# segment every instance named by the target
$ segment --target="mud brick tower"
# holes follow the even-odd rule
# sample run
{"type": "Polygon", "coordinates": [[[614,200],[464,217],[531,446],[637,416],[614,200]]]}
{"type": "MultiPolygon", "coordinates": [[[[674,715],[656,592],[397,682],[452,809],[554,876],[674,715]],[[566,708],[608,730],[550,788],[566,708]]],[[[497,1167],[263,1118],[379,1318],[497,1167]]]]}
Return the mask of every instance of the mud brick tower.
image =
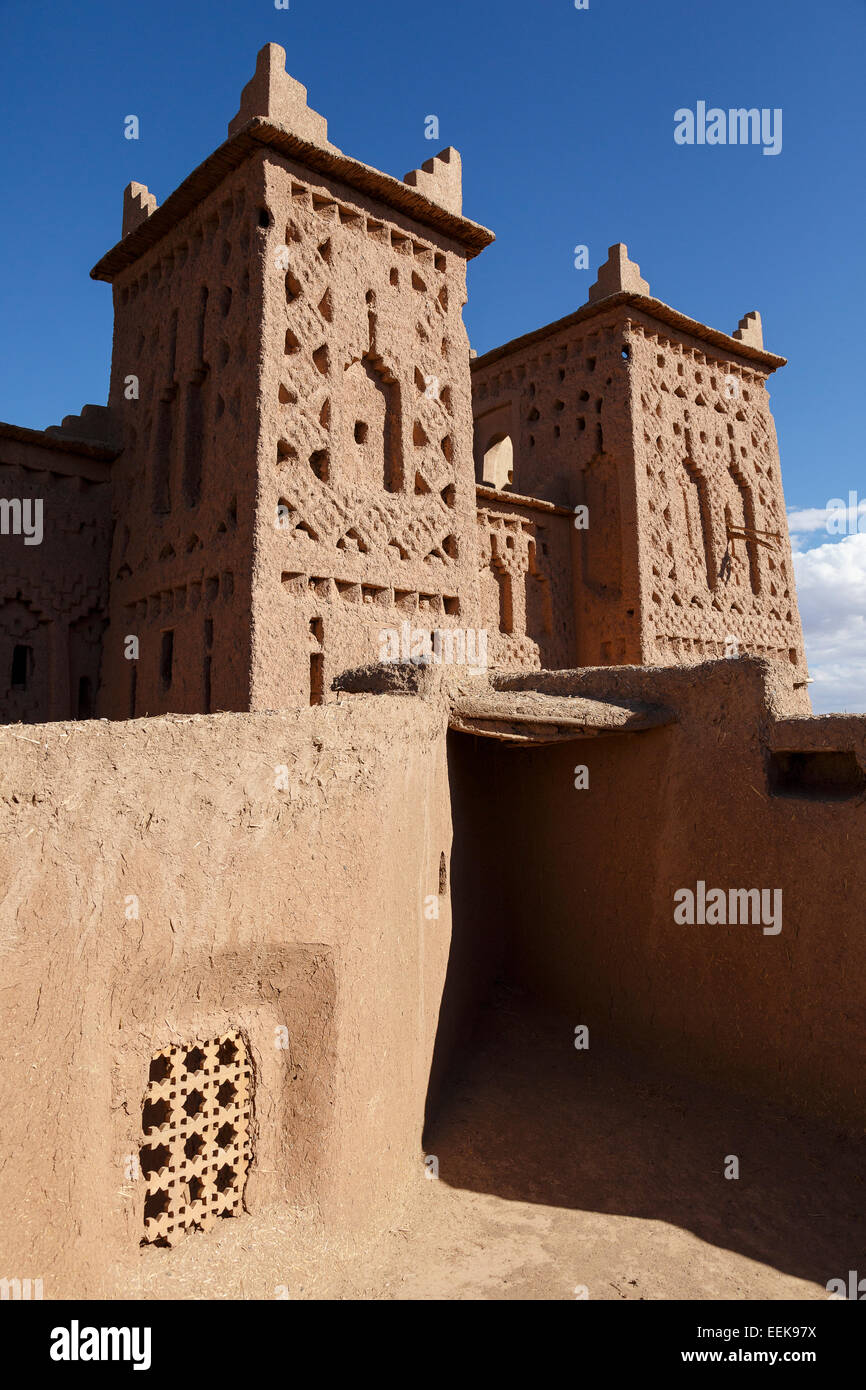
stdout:
{"type": "Polygon", "coordinates": [[[275,44],[263,48],[224,142],[160,206],[144,184],[131,183],[124,193],[122,237],[90,273],[113,286],[115,325],[108,407],[90,406],[47,432],[0,424],[0,463],[8,509],[45,501],[45,548],[9,536],[0,619],[0,714],[5,718],[55,719],[283,709],[330,702],[342,673],[407,654],[403,638],[451,628],[456,653],[482,632],[487,664],[503,673],[618,665],[673,666],[748,654],[781,662],[797,696],[807,701],[807,674],[767,378],[785,360],[764,350],[759,315],[749,313],[730,337],[656,300],[623,244],[613,246],[583,307],[473,360],[463,322],[467,265],[494,237],[462,214],[461,158],[450,146],[400,181],[340,152],[275,44]]]}
{"type": "Polygon", "coordinates": [[[122,423],[123,454],[116,468],[110,623],[105,646],[102,712],[116,718],[146,713],[275,708],[325,700],[336,673],[378,660],[383,628],[470,626],[478,615],[469,351],[462,319],[466,260],[492,241],[492,234],[461,216],[460,156],[449,148],[400,182],[344,155],[328,141],[326,121],[307,106],[305,88],[286,74],[284,50],[268,44],[229,127],[229,139],[160,207],[142,184],[126,192],[122,240],[92,272],[113,284],[116,320],[109,405],[122,423]],[[139,638],[140,660],[124,659],[129,636],[139,638]]]}
{"type": "MultiPolygon", "coordinates": [[[[480,514],[493,573],[504,569],[496,529],[504,524],[504,494],[520,494],[511,511],[561,537],[564,512],[585,506],[573,536],[573,600],[568,600],[560,577],[548,631],[558,635],[547,665],[566,665],[561,648],[572,643],[570,665],[680,665],[728,655],[760,655],[784,662],[802,689],[807,675],[786,520],[777,443],[765,382],[784,359],[764,351],[759,315],[748,314],[732,337],[706,327],[651,297],[649,286],[621,244],[612,248],[585,305],[570,316],[494,350],[472,363],[480,514]]],[[[496,586],[481,582],[486,621],[501,627],[499,660],[508,665],[534,664],[532,645],[515,633],[511,600],[499,605],[496,586]]],[[[524,585],[545,584],[528,541],[524,585]]]]}

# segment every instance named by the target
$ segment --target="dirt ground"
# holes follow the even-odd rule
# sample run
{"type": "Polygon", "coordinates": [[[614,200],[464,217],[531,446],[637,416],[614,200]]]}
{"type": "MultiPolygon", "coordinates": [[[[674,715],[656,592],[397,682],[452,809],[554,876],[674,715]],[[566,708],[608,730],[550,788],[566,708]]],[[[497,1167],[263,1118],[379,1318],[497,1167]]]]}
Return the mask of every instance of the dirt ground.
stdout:
{"type": "Polygon", "coordinates": [[[651,1057],[604,1057],[575,1049],[568,1023],[539,1014],[516,991],[500,990],[495,1002],[482,1011],[472,1040],[462,1048],[426,1137],[425,1149],[438,1163],[439,1179],[428,1179],[420,1151],[417,1185],[391,1227],[365,1242],[331,1241],[311,1213],[271,1210],[225,1222],[208,1235],[193,1235],[174,1250],[143,1249],[115,1272],[113,1298],[438,1300],[679,1299],[826,1299],[825,1284],[861,1264],[866,1235],[863,1140],[681,1079],[654,1074],[651,1057]],[[739,1179],[723,1176],[728,1155],[739,1157],[739,1179]]]}

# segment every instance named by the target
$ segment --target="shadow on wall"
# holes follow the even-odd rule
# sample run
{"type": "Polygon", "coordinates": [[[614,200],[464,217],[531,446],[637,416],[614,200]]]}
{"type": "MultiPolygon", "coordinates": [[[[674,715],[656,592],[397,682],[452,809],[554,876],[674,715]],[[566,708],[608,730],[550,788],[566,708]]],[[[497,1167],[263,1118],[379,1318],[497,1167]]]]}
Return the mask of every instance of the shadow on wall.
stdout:
{"type": "Polygon", "coordinates": [[[693,716],[682,699],[680,724],[668,728],[522,751],[457,733],[449,736],[454,835],[451,870],[452,942],[427,1102],[424,1144],[447,1184],[550,1207],[663,1221],[718,1246],[822,1285],[858,1267],[866,1241],[863,1177],[866,1146],[859,1135],[860,1078],[855,1021],[860,994],[859,929],[832,871],[840,834],[856,830],[847,761],[821,753],[812,787],[790,754],[770,758],[745,705],[749,672],[720,670],[710,715],[693,716]],[[673,890],[701,878],[728,885],[768,884],[784,888],[785,929],[766,936],[760,926],[682,927],[673,918],[673,890]],[[721,699],[722,677],[742,696],[742,712],[721,699]],[[576,763],[590,766],[589,790],[576,790],[576,763]],[[576,1026],[589,1026],[590,1050],[575,1048],[576,1026]],[[830,773],[847,796],[834,802],[827,791],[830,773]],[[740,1160],[739,1179],[724,1177],[730,1155],[740,1160]]]}
{"type": "Polygon", "coordinates": [[[451,898],[452,934],[425,1106],[425,1131],[435,1113],[448,1071],[470,1047],[475,1020],[501,968],[504,902],[497,855],[489,853],[491,809],[496,803],[496,784],[499,762],[488,740],[448,733],[448,770],[453,822],[453,836],[448,881],[451,898]]]}

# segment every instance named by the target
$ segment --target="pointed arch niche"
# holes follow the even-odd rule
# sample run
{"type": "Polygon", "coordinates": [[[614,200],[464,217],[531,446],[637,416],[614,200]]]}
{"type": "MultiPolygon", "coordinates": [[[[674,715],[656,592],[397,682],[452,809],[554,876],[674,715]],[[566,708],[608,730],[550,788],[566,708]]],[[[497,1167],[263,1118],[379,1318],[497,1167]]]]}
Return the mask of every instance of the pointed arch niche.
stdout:
{"type": "Polygon", "coordinates": [[[402,443],[402,407],[400,385],[380,358],[368,354],[346,366],[343,383],[344,397],[343,415],[347,437],[343,453],[345,482],[350,486],[360,484],[394,493],[402,491],[404,474],[402,443]]]}

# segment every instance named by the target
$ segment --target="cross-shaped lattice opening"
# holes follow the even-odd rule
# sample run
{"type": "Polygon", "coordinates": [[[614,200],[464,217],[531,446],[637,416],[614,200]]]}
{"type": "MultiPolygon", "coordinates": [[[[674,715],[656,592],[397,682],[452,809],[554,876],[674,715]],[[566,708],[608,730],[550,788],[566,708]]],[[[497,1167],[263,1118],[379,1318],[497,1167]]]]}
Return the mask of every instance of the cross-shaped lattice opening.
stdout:
{"type": "Polygon", "coordinates": [[[215,1038],[162,1049],[150,1061],[148,1083],[142,1107],[143,1141],[140,1152],[141,1170],[145,1183],[143,1244],[173,1246],[191,1228],[207,1229],[219,1218],[235,1216],[243,1210],[243,1191],[250,1163],[251,1069],[245,1043],[237,1032],[215,1038]]]}

